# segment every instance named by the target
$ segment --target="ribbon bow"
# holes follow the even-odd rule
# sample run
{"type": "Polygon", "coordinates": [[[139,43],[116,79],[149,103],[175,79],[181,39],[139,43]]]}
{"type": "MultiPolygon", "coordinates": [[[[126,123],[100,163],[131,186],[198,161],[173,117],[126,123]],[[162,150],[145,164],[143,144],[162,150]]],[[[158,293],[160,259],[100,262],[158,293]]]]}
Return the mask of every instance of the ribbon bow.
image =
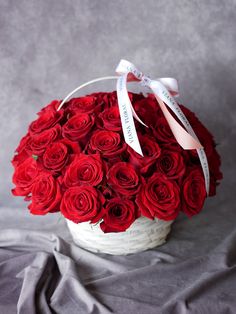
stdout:
{"type": "Polygon", "coordinates": [[[143,85],[151,89],[169,125],[176,140],[183,149],[196,149],[201,163],[205,180],[206,191],[209,195],[209,170],[207,158],[204,149],[186,117],[173,97],[178,95],[178,86],[177,81],[173,78],[160,78],[156,80],[153,80],[146,76],[140,71],[130,62],[122,59],[117,66],[116,71],[119,75],[117,82],[117,95],[122,127],[123,132],[126,143],[138,153],[143,156],[142,150],[140,144],[137,134],[134,122],[134,118],[146,127],[148,127],[137,115],[133,107],[129,98],[126,83],[133,81],[138,81],[143,85]],[[184,127],[184,129],[181,125],[172,115],[167,108],[167,106],[176,116],[184,127]]]}

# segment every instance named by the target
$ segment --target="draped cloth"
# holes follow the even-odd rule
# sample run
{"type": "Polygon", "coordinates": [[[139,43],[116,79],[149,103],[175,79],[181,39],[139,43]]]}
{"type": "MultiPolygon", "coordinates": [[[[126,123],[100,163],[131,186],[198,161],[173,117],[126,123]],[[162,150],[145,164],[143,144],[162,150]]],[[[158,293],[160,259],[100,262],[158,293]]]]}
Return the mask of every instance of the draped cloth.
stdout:
{"type": "Polygon", "coordinates": [[[236,231],[222,222],[214,211],[210,208],[190,220],[181,214],[174,224],[167,243],[157,248],[133,255],[123,256],[111,256],[104,254],[94,254],[80,248],[73,244],[64,220],[56,214],[40,217],[30,216],[26,210],[15,208],[1,208],[0,234],[0,314],[47,314],[51,313],[66,314],[83,314],[134,313],[138,314],[175,313],[236,313],[236,231]],[[214,220],[214,224],[209,222],[214,220]]]}

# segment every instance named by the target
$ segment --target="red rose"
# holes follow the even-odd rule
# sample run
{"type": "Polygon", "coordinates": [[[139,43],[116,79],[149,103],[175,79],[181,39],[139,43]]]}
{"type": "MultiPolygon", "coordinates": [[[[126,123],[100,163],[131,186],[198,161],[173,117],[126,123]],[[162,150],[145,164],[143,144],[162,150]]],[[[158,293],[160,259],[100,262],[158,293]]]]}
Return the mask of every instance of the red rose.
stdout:
{"type": "Polygon", "coordinates": [[[59,184],[57,180],[53,178],[53,176],[48,173],[42,173],[42,174],[38,176],[34,183],[32,187],[32,203],[27,207],[29,208],[31,213],[37,215],[44,215],[48,213],[49,212],[54,212],[59,211],[59,206],[61,199],[61,195],[60,188],[59,184]]]}
{"type": "Polygon", "coordinates": [[[16,168],[13,177],[13,182],[16,186],[12,191],[13,195],[18,196],[26,196],[31,192],[31,188],[39,173],[39,168],[38,170],[37,162],[31,157],[29,157],[23,162],[18,166],[16,168]]]}
{"type": "Polygon", "coordinates": [[[164,174],[171,179],[178,179],[182,177],[184,175],[185,171],[185,163],[183,158],[180,152],[178,151],[171,150],[167,149],[163,149],[161,153],[161,155],[158,159],[156,164],[157,166],[158,171],[159,171],[164,174]]]}
{"type": "Polygon", "coordinates": [[[32,135],[28,141],[27,145],[26,146],[26,150],[31,154],[37,155],[38,156],[42,155],[48,146],[53,142],[58,139],[61,133],[61,126],[58,124],[52,128],[45,130],[41,133],[32,135]]]}
{"type": "Polygon", "coordinates": [[[113,106],[118,106],[117,98],[117,94],[116,91],[114,91],[110,93],[93,93],[92,95],[96,97],[98,103],[102,104],[103,110],[104,110],[113,106]]]}
{"type": "Polygon", "coordinates": [[[27,158],[31,157],[29,153],[25,150],[24,149],[21,153],[17,154],[16,153],[11,161],[12,164],[15,168],[24,162],[27,158]]]}
{"type": "Polygon", "coordinates": [[[139,169],[142,174],[143,174],[147,173],[151,166],[156,162],[157,158],[159,158],[161,151],[160,147],[159,146],[153,138],[147,135],[143,135],[139,134],[138,135],[144,156],[142,156],[134,151],[129,145],[127,149],[130,155],[129,158],[129,162],[134,168],[139,169]]]}
{"type": "MultiPolygon", "coordinates": [[[[102,105],[103,110],[104,110],[111,107],[118,107],[117,94],[117,91],[109,92],[108,93],[104,92],[96,92],[90,95],[96,97],[97,103],[102,105]]],[[[129,97],[131,101],[132,102],[137,100],[144,97],[143,96],[143,95],[134,94],[130,92],[128,92],[129,97]]]]}
{"type": "Polygon", "coordinates": [[[30,134],[40,133],[45,130],[50,128],[57,124],[62,118],[63,116],[63,110],[58,111],[50,110],[45,110],[39,115],[38,119],[34,121],[30,124],[29,129],[30,134]]]}
{"type": "Polygon", "coordinates": [[[117,106],[113,106],[115,107],[108,108],[99,114],[97,123],[98,127],[106,129],[110,131],[121,131],[121,121],[120,116],[119,109],[117,106]]]}
{"type": "Polygon", "coordinates": [[[14,167],[16,167],[26,160],[30,155],[27,151],[26,148],[28,142],[30,138],[30,136],[28,132],[21,140],[20,143],[16,149],[15,152],[16,153],[13,158],[11,162],[14,167]]]}
{"type": "Polygon", "coordinates": [[[72,141],[75,141],[82,140],[88,135],[92,128],[94,124],[94,116],[86,113],[78,113],[68,120],[63,126],[62,130],[63,136],[67,138],[72,141]]]}
{"type": "Polygon", "coordinates": [[[156,125],[158,117],[158,110],[159,106],[156,99],[149,95],[148,97],[144,98],[141,99],[135,102],[134,102],[133,106],[135,111],[141,120],[148,126],[152,126],[154,127],[156,125]]]}
{"type": "Polygon", "coordinates": [[[89,185],[96,186],[102,181],[103,177],[103,165],[100,156],[97,154],[92,155],[78,154],[73,161],[69,166],[66,171],[64,178],[64,184],[66,187],[70,187],[83,184],[87,184],[89,185]]]}
{"type": "Polygon", "coordinates": [[[89,143],[88,150],[89,153],[93,153],[97,152],[101,153],[103,157],[110,158],[115,157],[121,154],[125,151],[127,146],[124,142],[120,137],[119,133],[114,132],[110,131],[100,130],[99,131],[95,131],[92,136],[89,143]]]}
{"type": "Polygon", "coordinates": [[[185,179],[183,183],[182,190],[182,210],[190,217],[200,212],[204,204],[204,203],[206,196],[205,182],[201,169],[197,168],[196,168],[189,172],[188,171],[188,175],[185,179]]]}
{"type": "Polygon", "coordinates": [[[15,152],[20,153],[25,150],[27,144],[30,138],[30,136],[29,132],[21,139],[19,144],[15,150],[15,152]]]}
{"type": "Polygon", "coordinates": [[[98,222],[101,218],[103,214],[102,208],[104,203],[105,203],[105,199],[103,195],[97,190],[90,186],[84,185],[82,186],[78,186],[72,187],[66,190],[62,199],[60,209],[63,215],[68,219],[76,223],[84,222],[86,221],[90,221],[94,223],[98,222]]]}
{"type": "Polygon", "coordinates": [[[126,230],[135,220],[138,216],[133,202],[129,200],[125,200],[117,197],[112,199],[108,201],[106,206],[105,209],[105,213],[103,217],[103,220],[100,226],[104,233],[113,232],[121,232],[126,230]]]}
{"type": "Polygon", "coordinates": [[[155,217],[168,221],[169,220],[173,220],[177,217],[180,207],[180,191],[178,186],[176,182],[168,179],[163,175],[159,173],[154,173],[152,177],[148,179],[147,183],[143,185],[141,189],[136,198],[136,202],[143,216],[145,216],[151,219],[155,217]]]}
{"type": "Polygon", "coordinates": [[[157,121],[155,127],[155,128],[150,127],[150,132],[153,132],[153,134],[157,140],[157,141],[162,143],[167,144],[177,143],[177,142],[173,134],[165,117],[164,116],[160,116],[157,121]]]}
{"type": "Polygon", "coordinates": [[[70,160],[71,155],[82,152],[78,144],[70,141],[66,139],[64,139],[57,142],[52,143],[46,150],[42,157],[42,161],[43,165],[46,169],[55,173],[61,170],[67,165],[70,160]]]}
{"type": "Polygon", "coordinates": [[[44,113],[46,112],[44,111],[52,111],[56,112],[58,108],[60,105],[61,101],[57,100],[54,100],[50,102],[50,103],[40,110],[41,111],[37,113],[39,116],[43,114],[44,113]]]}
{"type": "Polygon", "coordinates": [[[109,185],[114,191],[114,192],[122,195],[125,197],[130,197],[134,195],[138,192],[140,187],[139,182],[140,184],[140,179],[134,168],[128,163],[124,162],[118,162],[110,168],[107,174],[107,181],[109,185]]]}
{"type": "Polygon", "coordinates": [[[105,107],[114,107],[112,106],[118,107],[117,94],[117,93],[118,92],[114,91],[110,93],[106,93],[105,97],[104,98],[103,96],[103,100],[104,100],[106,104],[105,98],[108,100],[107,101],[107,106],[105,107]]]}
{"type": "Polygon", "coordinates": [[[81,113],[85,113],[89,114],[94,112],[97,106],[97,104],[96,97],[92,96],[78,97],[80,98],[74,98],[68,101],[67,106],[67,111],[71,114],[73,115],[81,113]]]}

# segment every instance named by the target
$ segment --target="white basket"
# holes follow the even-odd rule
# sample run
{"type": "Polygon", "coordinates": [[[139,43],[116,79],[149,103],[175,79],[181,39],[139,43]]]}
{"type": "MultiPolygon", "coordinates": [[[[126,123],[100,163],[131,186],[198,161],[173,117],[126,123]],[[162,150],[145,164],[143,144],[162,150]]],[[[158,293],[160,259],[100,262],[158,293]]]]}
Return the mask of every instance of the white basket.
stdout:
{"type": "Polygon", "coordinates": [[[166,242],[166,238],[171,229],[171,225],[174,221],[166,221],[155,218],[155,220],[151,220],[145,217],[139,217],[125,232],[109,233],[104,233],[100,228],[99,224],[95,225],[85,222],[77,224],[67,219],[66,219],[68,227],[75,243],[81,247],[90,251],[98,253],[105,253],[115,255],[126,255],[131,253],[135,253],[147,250],[155,247],[161,245],[166,242]]]}

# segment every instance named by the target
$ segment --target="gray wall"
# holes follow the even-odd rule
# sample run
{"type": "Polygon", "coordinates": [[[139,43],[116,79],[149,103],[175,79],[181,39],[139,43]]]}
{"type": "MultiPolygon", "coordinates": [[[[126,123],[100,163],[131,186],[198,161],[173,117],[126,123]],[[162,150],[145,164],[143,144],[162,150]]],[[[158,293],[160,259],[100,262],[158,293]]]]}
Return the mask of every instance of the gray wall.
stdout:
{"type": "MultiPolygon", "coordinates": [[[[197,114],[206,125],[215,135],[223,161],[224,180],[218,192],[218,196],[209,202],[232,202],[236,174],[234,166],[236,149],[233,145],[236,123],[236,1],[192,1],[188,0],[178,1],[165,0],[95,1],[75,1],[0,0],[0,107],[1,111],[0,140],[0,204],[6,206],[16,205],[25,207],[24,202],[10,195],[12,168],[9,161],[19,140],[26,132],[29,122],[36,117],[35,113],[52,99],[61,98],[79,84],[96,77],[113,74],[119,60],[124,57],[134,63],[148,75],[155,77],[172,76],[178,78],[181,95],[181,101],[197,114]]],[[[97,86],[96,90],[115,89],[114,82],[97,86]]],[[[93,91],[94,87],[84,92],[93,91]]]]}

